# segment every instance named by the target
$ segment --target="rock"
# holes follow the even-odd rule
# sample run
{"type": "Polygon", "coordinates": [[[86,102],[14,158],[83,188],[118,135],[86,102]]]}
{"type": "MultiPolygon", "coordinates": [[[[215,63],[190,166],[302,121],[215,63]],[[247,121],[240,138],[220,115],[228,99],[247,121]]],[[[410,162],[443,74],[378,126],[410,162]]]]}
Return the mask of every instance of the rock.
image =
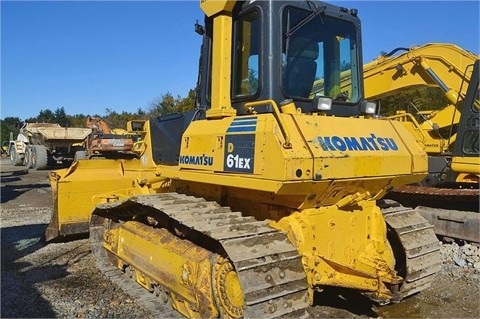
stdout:
{"type": "Polygon", "coordinates": [[[453,260],[458,266],[462,267],[466,266],[466,261],[459,256],[460,255],[454,254],[453,256],[453,260]]]}
{"type": "Polygon", "coordinates": [[[477,253],[477,248],[469,244],[465,244],[461,249],[462,253],[466,255],[467,256],[471,256],[477,253]]]}

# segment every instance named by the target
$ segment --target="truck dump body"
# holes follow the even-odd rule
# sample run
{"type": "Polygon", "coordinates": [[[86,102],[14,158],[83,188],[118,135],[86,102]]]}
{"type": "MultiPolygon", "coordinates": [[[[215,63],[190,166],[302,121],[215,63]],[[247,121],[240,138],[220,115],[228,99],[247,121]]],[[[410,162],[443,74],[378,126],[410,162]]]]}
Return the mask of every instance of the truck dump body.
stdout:
{"type": "Polygon", "coordinates": [[[63,142],[68,143],[77,143],[82,142],[85,138],[91,131],[91,129],[85,128],[66,127],[62,127],[58,124],[40,123],[29,123],[20,130],[25,135],[32,136],[33,141],[39,145],[43,145],[51,143],[63,142]]]}
{"type": "Polygon", "coordinates": [[[59,140],[66,140],[74,142],[80,142],[90,133],[90,129],[76,128],[38,128],[38,133],[41,134],[44,140],[51,142],[59,140]]]}

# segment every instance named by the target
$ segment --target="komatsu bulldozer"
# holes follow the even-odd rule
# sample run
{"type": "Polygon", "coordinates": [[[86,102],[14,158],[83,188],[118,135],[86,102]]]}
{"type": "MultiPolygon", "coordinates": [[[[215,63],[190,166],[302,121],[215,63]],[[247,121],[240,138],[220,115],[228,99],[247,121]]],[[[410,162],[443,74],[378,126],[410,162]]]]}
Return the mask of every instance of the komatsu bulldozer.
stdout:
{"type": "Polygon", "coordinates": [[[427,175],[427,156],[415,139],[398,121],[379,120],[373,116],[375,105],[364,100],[360,22],[357,11],[316,1],[216,1],[202,0],[199,5],[205,14],[205,23],[194,28],[203,38],[200,57],[196,109],[185,113],[166,115],[146,121],[130,121],[127,130],[141,136],[134,149],[139,157],[131,159],[79,160],[67,169],[53,171],[50,176],[55,205],[51,221],[46,231],[47,241],[59,240],[69,235],[88,232],[98,268],[114,282],[124,285],[128,276],[134,279],[129,284],[143,287],[143,295],[135,293],[160,318],[168,315],[158,309],[170,308],[189,318],[273,318],[284,316],[299,318],[314,301],[316,292],[330,286],[354,289],[380,303],[394,302],[428,288],[440,266],[439,243],[430,224],[413,210],[399,206],[380,208],[376,202],[395,186],[421,181],[427,175]],[[349,72],[352,80],[347,92],[340,92],[340,72],[349,72]],[[325,90],[311,97],[315,79],[325,81],[325,90]]]}

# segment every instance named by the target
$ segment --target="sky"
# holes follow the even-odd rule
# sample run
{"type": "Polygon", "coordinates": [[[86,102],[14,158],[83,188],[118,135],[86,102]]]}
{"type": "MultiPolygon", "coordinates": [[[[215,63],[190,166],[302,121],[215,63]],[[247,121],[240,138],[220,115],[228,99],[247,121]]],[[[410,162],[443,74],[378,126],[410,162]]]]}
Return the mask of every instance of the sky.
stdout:
{"type": "MultiPolygon", "coordinates": [[[[203,14],[197,1],[7,1],[1,0],[1,91],[0,118],[17,117],[23,120],[38,115],[41,110],[49,109],[53,111],[63,106],[67,115],[106,115],[108,110],[119,112],[136,112],[140,109],[147,111],[152,103],[169,93],[176,97],[185,97],[196,85],[201,37],[193,31],[196,20],[203,24],[203,14]]],[[[478,55],[480,50],[480,1],[326,1],[346,8],[357,8],[362,22],[363,54],[364,64],[374,59],[382,52],[388,52],[397,47],[406,47],[434,42],[452,43],[478,55]]]]}

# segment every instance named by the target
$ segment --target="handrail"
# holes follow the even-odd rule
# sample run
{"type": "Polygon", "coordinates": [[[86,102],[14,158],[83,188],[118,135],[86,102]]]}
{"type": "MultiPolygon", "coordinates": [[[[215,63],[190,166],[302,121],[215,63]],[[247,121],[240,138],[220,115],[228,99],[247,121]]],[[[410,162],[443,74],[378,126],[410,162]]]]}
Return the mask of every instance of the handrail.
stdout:
{"type": "Polygon", "coordinates": [[[249,102],[245,103],[244,108],[251,113],[256,112],[252,109],[256,106],[258,106],[268,104],[272,105],[272,106],[274,110],[274,114],[280,127],[285,139],[285,142],[283,143],[283,147],[287,149],[293,148],[292,147],[290,140],[290,134],[282,117],[281,116],[280,111],[275,101],[268,99],[269,100],[264,100],[249,102]]]}

